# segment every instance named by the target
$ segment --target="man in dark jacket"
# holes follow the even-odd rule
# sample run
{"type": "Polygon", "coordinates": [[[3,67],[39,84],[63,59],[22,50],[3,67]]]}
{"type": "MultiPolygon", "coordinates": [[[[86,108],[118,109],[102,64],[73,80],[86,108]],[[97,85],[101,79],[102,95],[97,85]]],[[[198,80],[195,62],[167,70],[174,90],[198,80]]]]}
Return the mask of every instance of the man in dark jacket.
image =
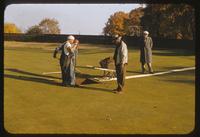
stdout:
{"type": "Polygon", "coordinates": [[[128,63],[128,51],[127,46],[124,41],[123,41],[121,36],[116,35],[114,40],[113,41],[116,46],[116,47],[113,59],[114,59],[116,71],[117,79],[117,81],[118,86],[115,90],[114,88],[114,93],[122,93],[125,82],[126,66],[128,63]]]}
{"type": "Polygon", "coordinates": [[[152,51],[153,43],[152,38],[148,36],[149,34],[149,32],[148,31],[144,31],[144,36],[141,41],[140,52],[140,59],[142,71],[142,73],[145,73],[145,64],[147,64],[149,72],[149,73],[153,73],[152,64],[151,65],[152,61],[152,51]]]}

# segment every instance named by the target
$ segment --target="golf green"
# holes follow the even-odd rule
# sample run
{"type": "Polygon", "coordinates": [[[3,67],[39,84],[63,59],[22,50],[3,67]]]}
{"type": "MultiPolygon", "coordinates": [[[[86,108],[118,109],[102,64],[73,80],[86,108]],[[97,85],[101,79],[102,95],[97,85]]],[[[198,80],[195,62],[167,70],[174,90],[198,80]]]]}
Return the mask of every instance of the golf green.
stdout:
{"type": "MultiPolygon", "coordinates": [[[[42,72],[53,72],[60,71],[59,60],[53,58],[53,51],[60,43],[44,43],[22,42],[4,42],[4,128],[10,133],[22,133],[39,134],[43,133],[74,134],[188,134],[194,129],[195,123],[195,70],[190,70],[186,71],[141,78],[130,79],[126,80],[124,94],[115,94],[111,92],[116,86],[116,81],[92,84],[85,84],[78,88],[66,87],[61,86],[60,74],[43,75],[42,72]]],[[[155,72],[168,71],[168,70],[191,67],[195,67],[195,57],[194,52],[186,50],[178,50],[174,49],[164,50],[159,50],[153,49],[153,67],[155,72]]],[[[81,44],[78,57],[77,65],[77,69],[89,77],[101,76],[104,72],[97,70],[87,69],[85,65],[99,66],[99,61],[104,58],[113,55],[114,50],[114,46],[110,45],[103,45],[81,44]]],[[[129,61],[127,69],[127,76],[132,75],[140,75],[139,50],[133,46],[129,45],[129,61]]]]}

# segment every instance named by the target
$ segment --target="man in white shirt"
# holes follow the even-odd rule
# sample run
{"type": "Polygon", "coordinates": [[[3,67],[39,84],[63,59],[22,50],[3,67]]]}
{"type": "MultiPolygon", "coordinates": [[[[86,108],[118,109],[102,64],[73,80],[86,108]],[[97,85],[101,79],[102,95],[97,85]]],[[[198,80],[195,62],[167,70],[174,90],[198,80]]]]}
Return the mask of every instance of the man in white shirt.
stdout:
{"type": "Polygon", "coordinates": [[[118,86],[115,90],[114,88],[114,93],[122,93],[125,82],[126,66],[128,63],[128,51],[126,43],[123,41],[121,36],[116,35],[114,41],[113,39],[113,43],[117,46],[116,47],[113,59],[114,59],[115,63],[116,72],[117,76],[117,82],[118,86]]]}

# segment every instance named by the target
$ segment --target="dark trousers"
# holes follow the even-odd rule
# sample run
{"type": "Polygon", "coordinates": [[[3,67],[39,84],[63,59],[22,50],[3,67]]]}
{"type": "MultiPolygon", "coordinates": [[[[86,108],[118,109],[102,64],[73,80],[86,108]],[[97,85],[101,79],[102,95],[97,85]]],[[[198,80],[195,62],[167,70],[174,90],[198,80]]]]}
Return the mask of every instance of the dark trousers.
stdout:
{"type": "Polygon", "coordinates": [[[67,56],[65,56],[60,59],[60,64],[62,79],[62,84],[65,85],[69,85],[70,81],[69,75],[70,73],[70,58],[67,56]]]}
{"type": "Polygon", "coordinates": [[[115,66],[116,68],[117,81],[118,87],[117,86],[118,91],[122,91],[125,83],[126,68],[126,64],[120,64],[115,66]]]}

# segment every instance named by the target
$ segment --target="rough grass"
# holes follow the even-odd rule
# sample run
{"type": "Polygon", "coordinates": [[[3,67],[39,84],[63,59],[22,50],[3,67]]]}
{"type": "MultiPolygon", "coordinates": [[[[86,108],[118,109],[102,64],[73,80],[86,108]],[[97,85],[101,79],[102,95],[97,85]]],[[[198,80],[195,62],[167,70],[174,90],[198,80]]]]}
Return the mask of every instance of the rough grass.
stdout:
{"type": "MultiPolygon", "coordinates": [[[[70,133],[81,134],[85,133],[90,134],[178,134],[188,134],[194,129],[195,121],[195,80],[194,71],[190,71],[180,72],[157,76],[126,80],[125,93],[121,95],[114,94],[110,91],[117,86],[115,81],[98,84],[85,85],[79,88],[68,88],[60,86],[61,79],[59,74],[44,76],[41,72],[60,71],[58,60],[52,58],[52,50],[59,44],[37,43],[5,42],[4,59],[4,126],[7,131],[11,133],[61,133],[68,134],[70,133]]],[[[194,66],[194,56],[192,52],[181,50],[154,50],[153,65],[155,71],[164,71],[172,69],[194,66]]],[[[91,76],[103,74],[96,70],[85,69],[84,65],[93,65],[98,66],[98,61],[103,58],[112,55],[114,50],[112,46],[106,45],[92,45],[87,44],[79,46],[81,47],[78,58],[78,69],[84,73],[91,76]]],[[[133,47],[129,49],[129,62],[127,75],[134,75],[139,74],[140,70],[139,57],[139,51],[133,47]]]]}

